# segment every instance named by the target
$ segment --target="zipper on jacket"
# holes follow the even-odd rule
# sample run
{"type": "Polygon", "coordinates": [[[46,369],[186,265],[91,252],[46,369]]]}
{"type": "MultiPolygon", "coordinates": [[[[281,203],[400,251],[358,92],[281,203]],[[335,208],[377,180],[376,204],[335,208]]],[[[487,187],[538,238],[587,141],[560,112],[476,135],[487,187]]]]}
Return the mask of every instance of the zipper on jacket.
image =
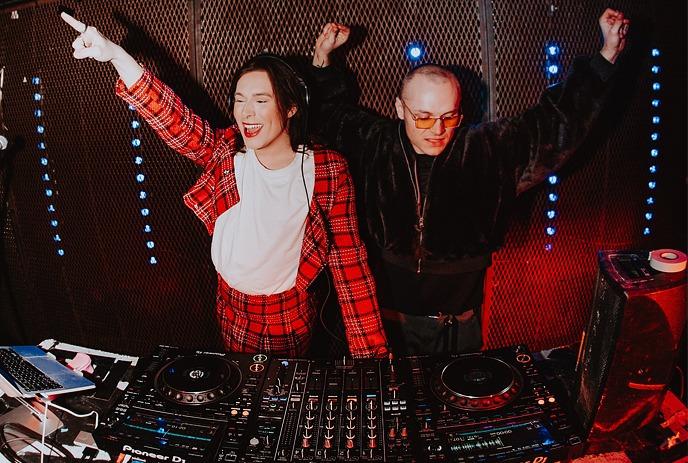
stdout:
{"type": "Polygon", "coordinates": [[[422,270],[423,250],[425,213],[430,184],[432,178],[436,160],[436,156],[433,160],[430,173],[422,202],[421,201],[420,183],[417,168],[416,157],[413,158],[413,171],[411,168],[405,148],[403,139],[401,133],[401,122],[399,125],[399,135],[400,141],[410,178],[414,188],[414,192],[416,199],[416,210],[417,222],[414,227],[417,232],[418,240],[418,244],[416,254],[417,264],[416,273],[420,274],[422,270]]]}

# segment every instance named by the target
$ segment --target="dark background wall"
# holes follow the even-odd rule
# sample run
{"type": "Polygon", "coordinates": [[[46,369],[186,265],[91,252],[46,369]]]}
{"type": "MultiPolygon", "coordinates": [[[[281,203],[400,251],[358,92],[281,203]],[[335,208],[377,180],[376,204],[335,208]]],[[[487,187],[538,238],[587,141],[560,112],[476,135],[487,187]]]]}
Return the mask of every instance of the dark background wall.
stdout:
{"type": "MultiPolygon", "coordinates": [[[[624,10],[633,22],[627,54],[620,67],[618,91],[598,132],[559,176],[559,184],[543,186],[521,198],[503,248],[495,254],[484,315],[487,348],[525,342],[534,350],[576,341],[588,317],[596,271],[596,250],[673,247],[686,250],[686,14],[684,2],[561,0],[557,1],[423,0],[392,1],[262,0],[248,2],[220,0],[114,1],[66,1],[80,19],[119,43],[173,87],[192,108],[215,124],[223,124],[229,112],[227,96],[231,74],[247,59],[263,50],[289,55],[307,55],[323,24],[333,20],[355,26],[348,51],[339,56],[357,76],[364,105],[391,117],[397,84],[411,65],[403,54],[408,41],[423,41],[427,52],[424,60],[455,66],[464,83],[464,109],[472,123],[514,115],[536,101],[542,89],[555,80],[546,78],[544,44],[552,39],[560,44],[564,67],[577,55],[594,53],[601,45],[597,19],[607,5],[624,10]],[[651,143],[652,115],[661,115],[660,140],[651,143]],[[558,194],[555,220],[546,218],[551,192],[558,194]],[[649,180],[657,181],[654,206],[646,206],[649,180]],[[649,158],[650,144],[660,147],[659,158],[649,158]],[[649,103],[658,94],[662,105],[655,110],[649,103]],[[548,224],[557,227],[554,237],[544,233],[548,224]],[[649,71],[655,62],[662,67],[657,77],[649,71]],[[651,83],[660,80],[662,89],[653,93],[651,83]],[[661,56],[651,58],[651,48],[660,48],[661,56]]],[[[199,221],[182,205],[181,196],[199,174],[194,165],[163,146],[148,127],[131,128],[135,115],[112,93],[116,75],[109,65],[70,57],[74,32],[59,19],[56,2],[13,2],[0,13],[0,63],[4,68],[4,120],[15,146],[1,154],[2,180],[0,186],[2,238],[0,269],[0,338],[3,342],[36,342],[48,337],[103,349],[129,353],[146,353],[159,343],[207,348],[220,347],[213,317],[215,277],[210,258],[210,240],[199,221]],[[139,148],[131,145],[133,137],[142,140],[139,148]]]]}

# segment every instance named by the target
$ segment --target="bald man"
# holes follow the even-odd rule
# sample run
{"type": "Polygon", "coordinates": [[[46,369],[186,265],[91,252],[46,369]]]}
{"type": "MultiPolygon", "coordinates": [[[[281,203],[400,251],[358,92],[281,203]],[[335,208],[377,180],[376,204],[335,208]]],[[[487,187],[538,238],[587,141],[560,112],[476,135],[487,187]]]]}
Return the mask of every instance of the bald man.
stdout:
{"type": "Polygon", "coordinates": [[[319,115],[315,120],[326,142],[347,156],[356,183],[363,233],[367,238],[386,332],[393,350],[400,355],[430,354],[479,350],[482,345],[480,320],[485,274],[491,263],[491,255],[503,242],[506,219],[517,196],[538,184],[570,158],[591,128],[607,95],[615,61],[625,45],[625,36],[629,23],[621,12],[607,9],[599,19],[605,45],[598,54],[576,62],[565,83],[547,89],[538,104],[516,117],[470,126],[462,125],[461,88],[456,76],[443,66],[426,65],[415,68],[404,78],[395,105],[398,121],[376,116],[348,101],[345,75],[330,65],[330,53],[348,40],[349,29],[341,24],[327,23],[316,42],[313,60],[319,115]]]}

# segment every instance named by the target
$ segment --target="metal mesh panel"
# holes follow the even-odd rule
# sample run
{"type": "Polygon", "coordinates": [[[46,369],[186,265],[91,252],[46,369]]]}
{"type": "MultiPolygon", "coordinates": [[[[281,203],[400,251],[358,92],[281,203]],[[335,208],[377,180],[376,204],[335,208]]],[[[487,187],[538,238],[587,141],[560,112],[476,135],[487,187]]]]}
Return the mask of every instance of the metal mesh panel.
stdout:
{"type": "MultiPolygon", "coordinates": [[[[58,18],[55,4],[26,5],[13,20],[8,10],[0,14],[0,58],[5,66],[5,120],[11,131],[23,138],[25,146],[13,161],[12,208],[3,225],[7,264],[20,313],[18,318],[33,342],[48,337],[120,351],[144,353],[157,343],[218,347],[213,313],[215,278],[209,256],[209,240],[200,222],[183,205],[181,196],[198,175],[197,167],[162,145],[146,125],[137,131],[142,147],[132,148],[131,111],[112,94],[116,74],[108,64],[73,60],[69,45],[76,35],[58,18]],[[57,256],[50,219],[37,144],[42,138],[47,144],[47,157],[64,256],[57,256]],[[36,128],[33,76],[40,77],[46,133],[40,138],[36,128]],[[151,223],[154,249],[147,249],[143,223],[151,223]],[[143,186],[149,194],[144,204],[137,193],[143,186]],[[137,171],[145,174],[145,185],[135,182],[137,171]],[[145,206],[152,212],[144,221],[139,211],[145,206]],[[132,160],[137,153],[144,159],[140,168],[132,160]],[[147,262],[153,253],[159,261],[155,266],[147,262]]],[[[391,117],[399,81],[410,67],[403,50],[410,41],[424,42],[427,60],[459,67],[464,90],[464,108],[470,121],[480,120],[488,102],[496,118],[514,115],[536,101],[545,84],[543,44],[550,39],[561,43],[565,68],[577,54],[594,52],[599,45],[597,18],[605,6],[594,1],[516,2],[482,0],[371,1],[281,0],[250,2],[216,0],[118,1],[107,3],[86,0],[69,2],[78,17],[124,46],[172,87],[195,111],[216,125],[226,122],[229,111],[227,100],[231,76],[247,59],[264,49],[286,55],[308,55],[324,22],[335,21],[355,25],[345,60],[357,76],[364,106],[391,117]],[[488,83],[490,100],[484,102],[488,83]]],[[[648,76],[645,70],[638,75],[604,141],[586,145],[574,163],[562,173],[553,251],[545,252],[545,188],[522,197],[502,250],[496,254],[490,290],[488,348],[523,342],[534,350],[576,340],[589,314],[598,249],[665,244],[639,238],[647,167],[648,125],[648,76]]],[[[685,92],[681,77],[673,77],[668,89],[683,96],[663,110],[675,138],[663,142],[685,154],[682,126],[685,122],[685,92]]],[[[675,156],[660,175],[680,193],[685,222],[685,185],[674,174],[685,171],[685,156],[675,156]]],[[[628,0],[614,5],[638,19],[668,15],[659,5],[653,11],[645,2],[628,0]]],[[[686,223],[677,232],[670,213],[658,214],[660,235],[682,242],[686,223]]],[[[671,30],[657,30],[641,38],[645,47],[653,40],[672,45],[671,30]]],[[[685,50],[678,49],[664,59],[682,62],[685,76],[685,50]]],[[[669,192],[660,206],[669,209],[669,192]]],[[[641,57],[637,68],[648,67],[641,57]]]]}
{"type": "MultiPolygon", "coordinates": [[[[110,66],[88,60],[76,62],[70,55],[74,32],[57,17],[55,5],[47,5],[19,11],[19,19],[9,21],[10,37],[31,37],[31,53],[8,55],[7,70],[13,77],[6,81],[7,120],[11,120],[17,133],[27,134],[26,148],[15,162],[16,177],[23,180],[14,185],[22,231],[21,240],[30,280],[35,282],[42,305],[30,308],[37,320],[49,318],[49,327],[38,324],[31,329],[32,341],[58,334],[62,340],[89,344],[94,342],[106,349],[145,352],[161,342],[200,346],[215,345],[213,314],[213,275],[208,266],[208,238],[180,198],[197,174],[195,166],[164,147],[146,125],[139,129],[142,145],[137,151],[131,146],[130,110],[113,95],[115,75],[110,66]],[[43,121],[50,174],[56,184],[53,199],[65,256],[57,256],[41,176],[32,103],[32,76],[40,77],[43,96],[43,121]],[[150,265],[140,210],[148,206],[158,265],[150,265]],[[140,153],[144,160],[142,169],[148,180],[142,184],[136,183],[133,156],[140,153]],[[138,198],[141,187],[149,192],[145,204],[138,198]]],[[[121,42],[143,62],[155,63],[154,70],[183,93],[192,81],[188,73],[188,2],[179,0],[175,3],[121,1],[108,3],[108,10],[99,2],[77,3],[74,14],[88,24],[96,24],[105,35],[121,42]]]]}

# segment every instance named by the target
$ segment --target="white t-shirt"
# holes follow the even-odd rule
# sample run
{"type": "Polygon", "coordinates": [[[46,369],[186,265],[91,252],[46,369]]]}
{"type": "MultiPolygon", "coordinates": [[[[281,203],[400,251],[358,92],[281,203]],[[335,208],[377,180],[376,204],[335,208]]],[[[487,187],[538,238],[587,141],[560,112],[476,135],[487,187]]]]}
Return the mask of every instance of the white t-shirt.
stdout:
{"type": "Polygon", "coordinates": [[[305,228],[305,223],[313,193],[315,178],[315,166],[312,152],[299,147],[294,160],[286,167],[275,170],[268,169],[261,164],[252,149],[237,153],[234,159],[236,180],[240,201],[217,218],[211,246],[212,260],[217,271],[230,286],[244,293],[252,295],[271,295],[290,289],[295,285],[305,228]]]}

